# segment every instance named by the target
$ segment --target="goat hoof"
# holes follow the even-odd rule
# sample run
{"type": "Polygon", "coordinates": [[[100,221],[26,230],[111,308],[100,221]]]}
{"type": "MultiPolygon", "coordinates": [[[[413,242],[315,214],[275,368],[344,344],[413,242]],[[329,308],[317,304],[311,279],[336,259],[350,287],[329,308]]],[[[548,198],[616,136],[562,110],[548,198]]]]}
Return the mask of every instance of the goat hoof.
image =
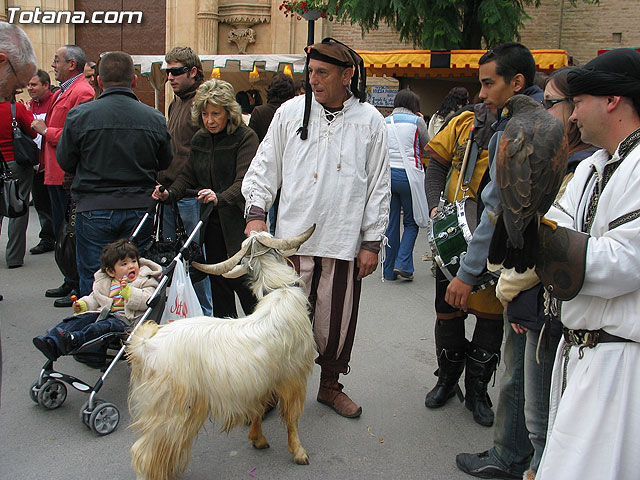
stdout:
{"type": "Polygon", "coordinates": [[[299,465],[308,465],[309,463],[309,458],[307,452],[303,449],[300,450],[302,451],[295,455],[294,456],[294,462],[299,465]]]}
{"type": "Polygon", "coordinates": [[[252,441],[253,447],[257,449],[266,449],[271,447],[265,437],[261,437],[263,438],[252,441]]]}

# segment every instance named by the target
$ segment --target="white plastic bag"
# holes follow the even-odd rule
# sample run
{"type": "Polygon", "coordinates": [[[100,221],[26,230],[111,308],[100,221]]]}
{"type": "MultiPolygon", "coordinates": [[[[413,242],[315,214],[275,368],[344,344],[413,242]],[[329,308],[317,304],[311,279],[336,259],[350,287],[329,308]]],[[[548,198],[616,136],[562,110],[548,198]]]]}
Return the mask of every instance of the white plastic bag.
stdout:
{"type": "Polygon", "coordinates": [[[203,315],[203,313],[194,289],[184,267],[184,263],[180,260],[176,265],[168,295],[167,301],[160,324],[166,324],[178,319],[194,317],[203,315]]]}

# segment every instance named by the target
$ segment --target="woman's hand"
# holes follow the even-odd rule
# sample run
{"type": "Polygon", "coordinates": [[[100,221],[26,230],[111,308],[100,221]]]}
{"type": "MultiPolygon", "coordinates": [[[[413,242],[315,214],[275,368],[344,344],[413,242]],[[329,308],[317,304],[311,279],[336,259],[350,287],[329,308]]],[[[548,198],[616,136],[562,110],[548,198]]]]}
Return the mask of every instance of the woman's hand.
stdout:
{"type": "Polygon", "coordinates": [[[169,197],[169,192],[165,189],[162,190],[164,191],[160,191],[161,186],[163,185],[156,185],[156,186],[152,194],[152,198],[158,201],[166,201],[169,197]]]}
{"type": "Polygon", "coordinates": [[[216,194],[210,189],[203,189],[198,191],[198,194],[196,198],[197,199],[203,203],[208,203],[213,202],[213,205],[216,206],[218,202],[218,200],[216,194]]]}

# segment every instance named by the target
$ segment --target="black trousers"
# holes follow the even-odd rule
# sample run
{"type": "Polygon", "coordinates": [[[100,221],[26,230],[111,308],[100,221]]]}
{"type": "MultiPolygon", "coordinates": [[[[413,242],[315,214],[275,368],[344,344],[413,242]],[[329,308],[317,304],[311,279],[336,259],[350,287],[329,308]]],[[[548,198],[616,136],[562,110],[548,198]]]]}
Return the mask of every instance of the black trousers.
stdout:
{"type": "MultiPolygon", "coordinates": [[[[464,323],[467,315],[446,303],[444,299],[449,282],[439,268],[436,268],[436,289],[435,308],[436,312],[435,337],[437,352],[442,349],[459,351],[466,350],[465,329],[464,323]],[[451,315],[456,313],[460,315],[451,315]]],[[[500,352],[504,329],[504,321],[476,316],[477,320],[472,340],[473,344],[490,352],[500,352]]]]}
{"type": "Polygon", "coordinates": [[[41,228],[39,235],[40,239],[53,245],[55,242],[55,237],[52,216],[52,210],[50,197],[47,188],[44,184],[44,171],[40,172],[34,172],[32,191],[33,203],[38,215],[41,228]]]}
{"type": "MultiPolygon", "coordinates": [[[[218,275],[209,275],[212,291],[213,315],[219,318],[229,317],[238,318],[234,293],[238,295],[244,313],[248,315],[254,311],[257,300],[247,285],[247,276],[231,279],[218,275]]],[[[210,264],[217,263],[225,260],[236,252],[227,252],[223,234],[217,209],[214,208],[209,218],[204,236],[204,240],[206,251],[206,261],[210,264]]]]}

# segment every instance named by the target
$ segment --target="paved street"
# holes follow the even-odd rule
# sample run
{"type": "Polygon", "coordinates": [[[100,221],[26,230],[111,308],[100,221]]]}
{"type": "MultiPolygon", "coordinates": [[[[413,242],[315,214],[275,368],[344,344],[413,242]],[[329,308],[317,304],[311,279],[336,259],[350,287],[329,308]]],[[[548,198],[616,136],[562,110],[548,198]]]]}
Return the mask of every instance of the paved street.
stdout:
{"type": "MultiPolygon", "coordinates": [[[[306,407],[300,422],[301,442],[310,455],[310,466],[295,466],[288,451],[285,430],[276,415],[271,414],[264,423],[264,432],[272,448],[262,451],[254,450],[247,439],[248,427],[236,429],[229,435],[218,433],[218,426],[208,423],[194,446],[191,460],[182,480],[229,479],[317,479],[328,480],[351,479],[470,479],[455,467],[455,453],[485,450],[491,446],[492,430],[475,424],[470,412],[455,399],[440,410],[427,410],[424,405],[425,392],[436,382],[433,373],[436,367],[433,337],[433,307],[434,285],[429,262],[422,262],[421,257],[428,247],[423,230],[414,251],[416,270],[414,281],[380,282],[380,269],[364,281],[360,318],[353,354],[351,375],[341,378],[348,392],[363,408],[361,419],[343,419],[315,400],[319,376],[318,367],[309,379],[306,407]]],[[[44,356],[32,346],[32,340],[72,311],[53,308],[53,300],[44,297],[44,291],[62,283],[52,253],[36,256],[27,253],[24,267],[12,270],[6,269],[4,253],[7,237],[5,220],[0,238],[0,292],[6,298],[0,304],[1,337],[4,362],[0,424],[0,480],[41,479],[56,480],[77,479],[116,480],[136,478],[130,466],[129,449],[134,439],[127,407],[128,366],[122,361],[107,379],[98,397],[118,405],[121,413],[121,424],[111,435],[99,437],[80,422],[79,411],[87,396],[70,387],[65,403],[58,409],[46,410],[29,399],[29,389],[44,363],[44,356]]],[[[99,379],[99,372],[65,357],[55,364],[58,369],[92,383],[99,379]]],[[[37,244],[37,216],[32,208],[27,248],[37,244]]],[[[498,391],[498,382],[489,392],[495,403],[498,391]]]]}

